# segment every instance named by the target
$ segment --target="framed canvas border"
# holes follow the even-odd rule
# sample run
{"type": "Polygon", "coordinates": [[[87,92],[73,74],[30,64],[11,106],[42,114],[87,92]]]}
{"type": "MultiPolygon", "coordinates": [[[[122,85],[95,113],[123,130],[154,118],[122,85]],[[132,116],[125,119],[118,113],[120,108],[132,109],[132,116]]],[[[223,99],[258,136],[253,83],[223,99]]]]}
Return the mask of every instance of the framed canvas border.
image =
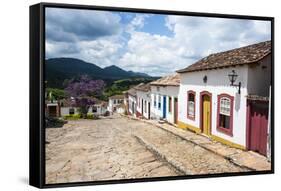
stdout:
{"type": "Polygon", "coordinates": [[[29,106],[30,112],[29,145],[29,184],[36,187],[41,188],[67,187],[74,186],[96,185],[108,184],[142,182],[176,180],[185,179],[204,178],[253,175],[264,174],[270,174],[274,173],[274,90],[274,17],[253,16],[247,15],[237,15],[227,14],[209,13],[191,12],[167,10],[143,9],[119,7],[111,7],[87,5],[59,4],[55,3],[39,3],[41,4],[32,5],[29,10],[30,14],[30,82],[29,80],[30,87],[29,106]],[[272,62],[271,87],[271,164],[271,170],[230,173],[196,175],[174,176],[167,177],[147,178],[129,179],[111,180],[84,182],[75,182],[51,184],[46,184],[45,177],[46,172],[45,155],[45,110],[44,106],[45,84],[45,21],[45,8],[85,9],[90,10],[115,11],[145,13],[181,15],[186,16],[211,17],[220,18],[256,20],[271,21],[271,31],[272,51],[271,58],[272,62]]]}

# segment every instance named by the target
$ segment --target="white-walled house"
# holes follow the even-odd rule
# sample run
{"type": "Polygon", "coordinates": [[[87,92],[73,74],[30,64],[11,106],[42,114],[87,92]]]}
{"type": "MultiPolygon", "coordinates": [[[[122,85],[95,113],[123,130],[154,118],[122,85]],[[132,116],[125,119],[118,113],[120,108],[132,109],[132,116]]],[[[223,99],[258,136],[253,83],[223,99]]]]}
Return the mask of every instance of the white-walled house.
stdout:
{"type": "Polygon", "coordinates": [[[109,96],[108,108],[108,112],[109,110],[112,114],[112,112],[116,112],[117,110],[117,106],[118,106],[124,103],[124,95],[115,95],[110,97],[109,96]]]}
{"type": "Polygon", "coordinates": [[[142,117],[148,119],[150,119],[151,113],[151,100],[150,89],[150,85],[148,84],[141,83],[135,87],[136,93],[137,103],[136,112],[137,110],[136,115],[138,117],[142,117]]]}
{"type": "MultiPolygon", "coordinates": [[[[73,101],[69,100],[63,100],[62,102],[61,100],[61,105],[60,110],[61,116],[69,115],[74,114],[79,114],[79,108],[74,106],[73,101]]],[[[91,105],[88,110],[88,113],[92,113],[96,115],[104,115],[106,113],[107,109],[107,102],[106,102],[96,99],[95,102],[95,104],[91,105]]]]}
{"type": "Polygon", "coordinates": [[[169,122],[170,123],[177,124],[178,118],[178,97],[180,81],[179,74],[174,74],[172,75],[166,76],[159,79],[150,83],[151,88],[151,117],[154,119],[163,119],[169,122]]]}
{"type": "Polygon", "coordinates": [[[178,99],[179,103],[178,114],[178,127],[187,128],[196,132],[201,133],[223,143],[237,148],[253,150],[265,155],[267,145],[266,140],[267,140],[268,100],[271,83],[271,41],[266,41],[248,46],[210,55],[187,67],[187,68],[177,71],[180,75],[180,83],[178,99]],[[231,77],[236,79],[231,86],[231,77]],[[239,82],[241,84],[239,93],[239,82]]]}
{"type": "Polygon", "coordinates": [[[88,112],[88,113],[92,113],[98,115],[104,115],[106,113],[107,109],[107,102],[101,101],[98,102],[93,105],[89,107],[88,112]]]}
{"type": "Polygon", "coordinates": [[[127,105],[128,115],[130,115],[136,117],[136,113],[137,113],[136,109],[137,103],[137,96],[135,87],[130,88],[127,92],[126,91],[128,103],[127,105]]]}

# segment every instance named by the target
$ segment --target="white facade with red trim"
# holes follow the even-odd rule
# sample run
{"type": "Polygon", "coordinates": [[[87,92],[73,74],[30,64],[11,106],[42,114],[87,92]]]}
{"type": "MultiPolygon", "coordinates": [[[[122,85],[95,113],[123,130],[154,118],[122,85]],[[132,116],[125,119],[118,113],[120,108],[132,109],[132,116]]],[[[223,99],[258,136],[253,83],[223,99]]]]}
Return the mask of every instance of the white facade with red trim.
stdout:
{"type": "Polygon", "coordinates": [[[179,104],[178,115],[178,120],[183,123],[199,129],[202,129],[200,121],[201,119],[201,102],[200,93],[205,92],[209,92],[211,95],[211,134],[239,145],[246,146],[246,130],[247,108],[247,95],[251,94],[265,96],[269,96],[270,76],[271,71],[270,54],[256,64],[246,65],[216,69],[190,72],[180,73],[180,85],[178,99],[179,104]],[[218,110],[219,102],[218,98],[230,98],[231,102],[233,105],[231,113],[232,123],[232,133],[228,133],[219,129],[218,125],[219,113],[223,113],[223,111],[218,110]],[[195,112],[194,119],[188,118],[188,91],[193,91],[195,94],[195,112]],[[241,82],[241,93],[238,95],[238,87],[230,86],[228,75],[233,69],[239,75],[235,83],[241,82]],[[203,79],[206,75],[207,80],[205,84],[203,79]]]}

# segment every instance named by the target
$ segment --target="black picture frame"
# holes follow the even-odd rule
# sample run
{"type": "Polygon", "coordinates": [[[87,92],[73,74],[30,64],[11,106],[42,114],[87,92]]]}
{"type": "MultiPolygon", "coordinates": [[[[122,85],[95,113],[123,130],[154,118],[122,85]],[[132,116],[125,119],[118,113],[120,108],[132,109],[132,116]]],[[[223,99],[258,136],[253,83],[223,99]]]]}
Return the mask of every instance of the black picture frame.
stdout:
{"type": "Polygon", "coordinates": [[[239,176],[265,174],[270,174],[274,173],[274,103],[274,23],[274,17],[253,16],[247,15],[234,15],[228,14],[206,13],[189,12],[166,10],[144,9],[120,7],[111,7],[86,5],[60,4],[54,3],[39,3],[41,4],[32,5],[29,10],[30,16],[30,83],[30,112],[29,147],[29,184],[39,188],[47,188],[62,187],[77,186],[124,183],[141,182],[162,181],[183,179],[206,178],[216,177],[239,176]],[[170,177],[150,178],[133,179],[109,180],[90,182],[77,182],[53,184],[45,184],[45,141],[44,92],[45,85],[44,81],[45,77],[44,71],[45,53],[45,8],[49,7],[76,9],[98,10],[113,11],[119,11],[143,13],[165,14],[206,17],[227,18],[235,18],[253,20],[262,20],[271,22],[271,32],[272,52],[271,56],[272,64],[272,71],[271,80],[272,84],[271,93],[271,145],[272,152],[271,157],[271,170],[265,171],[257,171],[233,173],[212,174],[204,175],[194,175],[170,177]]]}

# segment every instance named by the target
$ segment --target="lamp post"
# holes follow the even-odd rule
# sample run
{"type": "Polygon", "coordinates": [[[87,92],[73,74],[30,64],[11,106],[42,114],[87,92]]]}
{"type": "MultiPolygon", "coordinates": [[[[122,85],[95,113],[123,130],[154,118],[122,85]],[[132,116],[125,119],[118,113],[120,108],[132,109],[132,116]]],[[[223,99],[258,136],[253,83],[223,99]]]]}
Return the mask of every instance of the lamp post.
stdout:
{"type": "Polygon", "coordinates": [[[238,94],[242,93],[241,92],[240,88],[241,90],[241,82],[237,83],[239,84],[234,84],[237,79],[238,75],[236,74],[235,70],[231,70],[233,71],[229,74],[228,75],[229,79],[231,83],[230,85],[236,87],[238,87],[238,94]]]}

